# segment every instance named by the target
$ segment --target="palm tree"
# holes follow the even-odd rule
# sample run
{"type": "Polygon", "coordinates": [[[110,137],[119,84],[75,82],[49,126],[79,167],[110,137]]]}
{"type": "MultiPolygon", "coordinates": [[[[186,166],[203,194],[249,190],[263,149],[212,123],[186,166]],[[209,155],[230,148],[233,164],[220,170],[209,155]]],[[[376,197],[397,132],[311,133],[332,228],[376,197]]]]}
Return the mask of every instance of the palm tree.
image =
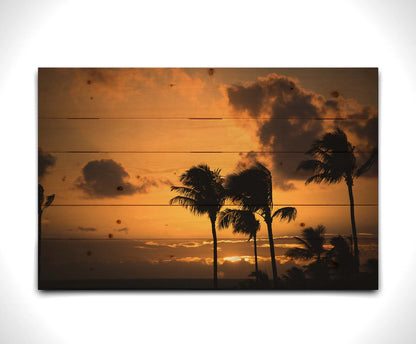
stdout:
{"type": "Polygon", "coordinates": [[[320,139],[314,142],[311,147],[306,153],[312,156],[315,159],[303,161],[298,165],[298,170],[304,170],[313,172],[314,174],[306,180],[306,184],[313,182],[318,183],[325,182],[329,184],[338,183],[344,179],[347,185],[348,189],[350,204],[350,213],[352,232],[354,251],[354,268],[358,273],[359,263],[359,255],[356,226],[355,222],[354,203],[353,192],[352,188],[355,179],[359,177],[370,169],[377,159],[377,149],[374,149],[368,160],[361,166],[357,168],[356,158],[354,153],[355,147],[349,142],[345,133],[338,128],[331,132],[327,133],[320,139]]]}
{"type": "Polygon", "coordinates": [[[55,197],[55,194],[54,194],[47,196],[46,201],[45,200],[44,193],[44,189],[42,185],[38,183],[38,242],[38,272],[40,276],[40,268],[41,246],[41,233],[42,215],[44,210],[51,205],[55,197]]]}
{"type": "Polygon", "coordinates": [[[40,240],[41,228],[41,218],[44,210],[51,205],[55,197],[55,194],[54,194],[47,196],[46,201],[45,200],[44,193],[44,189],[42,185],[38,183],[38,230],[39,238],[40,240]]]}
{"type": "Polygon", "coordinates": [[[348,277],[353,272],[354,268],[354,257],[352,247],[352,238],[348,236],[348,240],[340,235],[331,238],[330,242],[333,247],[328,251],[327,256],[330,260],[334,268],[336,275],[340,277],[348,277]]]}
{"type": "Polygon", "coordinates": [[[228,176],[226,183],[227,195],[234,202],[241,206],[242,210],[246,210],[260,215],[264,220],[267,226],[270,250],[274,286],[276,289],[278,280],[277,273],[274,246],[274,242],[272,228],[272,222],[275,217],[289,222],[295,219],[297,213],[296,208],[290,207],[280,208],[273,213],[272,178],[270,171],[264,166],[257,161],[253,166],[228,176]]]}
{"type": "Polygon", "coordinates": [[[289,269],[288,269],[284,275],[283,274],[283,279],[285,280],[288,287],[292,289],[305,288],[306,286],[306,279],[305,272],[301,269],[297,267],[293,267],[289,269]]]}
{"type": "Polygon", "coordinates": [[[246,210],[230,209],[227,208],[219,213],[218,220],[219,229],[228,228],[230,225],[233,226],[233,233],[240,233],[244,234],[249,235],[249,242],[252,238],[254,242],[255,269],[256,282],[258,282],[259,276],[258,264],[257,251],[257,233],[260,229],[260,222],[256,218],[254,213],[246,210]]]}
{"type": "Polygon", "coordinates": [[[315,258],[316,262],[321,262],[322,254],[326,252],[324,248],[325,238],[324,236],[326,231],[325,227],[319,224],[316,229],[309,227],[303,230],[300,237],[294,237],[303,247],[302,248],[298,247],[289,249],[285,254],[287,256],[291,258],[296,259],[307,260],[315,258]]]}
{"type": "Polygon", "coordinates": [[[307,228],[302,231],[301,237],[294,237],[298,242],[302,244],[302,248],[298,247],[290,249],[286,252],[286,256],[287,256],[293,259],[299,259],[304,260],[315,259],[314,261],[305,267],[305,274],[320,284],[326,282],[329,277],[326,257],[322,257],[326,250],[324,249],[325,237],[324,237],[326,230],[324,226],[320,225],[315,229],[311,227],[307,228]]]}
{"type": "Polygon", "coordinates": [[[170,200],[170,205],[179,205],[184,207],[196,215],[208,215],[211,222],[211,228],[213,240],[213,260],[214,272],[213,277],[215,290],[218,286],[217,277],[217,247],[216,224],[217,215],[224,203],[225,199],[225,191],[223,187],[223,179],[220,175],[220,169],[212,170],[206,165],[201,164],[192,167],[180,176],[180,180],[183,186],[172,186],[170,191],[174,191],[181,195],[175,197],[170,200]]]}

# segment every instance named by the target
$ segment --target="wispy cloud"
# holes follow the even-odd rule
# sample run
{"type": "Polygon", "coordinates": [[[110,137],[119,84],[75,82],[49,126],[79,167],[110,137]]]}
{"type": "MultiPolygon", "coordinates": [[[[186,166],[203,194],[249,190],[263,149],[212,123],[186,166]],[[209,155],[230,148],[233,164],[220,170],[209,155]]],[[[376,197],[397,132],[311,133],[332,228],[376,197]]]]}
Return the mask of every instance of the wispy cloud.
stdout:
{"type": "Polygon", "coordinates": [[[123,233],[128,234],[129,229],[126,227],[122,228],[114,229],[114,231],[119,232],[125,232],[123,233]]]}
{"type": "Polygon", "coordinates": [[[97,229],[93,227],[84,227],[80,226],[77,228],[79,231],[86,232],[93,232],[97,231],[97,229]]]}
{"type": "MultiPolygon", "coordinates": [[[[214,241],[204,241],[206,240],[198,242],[196,241],[191,242],[173,243],[172,244],[152,241],[147,241],[146,240],[145,245],[153,247],[162,247],[177,248],[181,247],[188,248],[196,248],[208,245],[212,245],[214,241]]],[[[219,240],[216,242],[221,243],[234,244],[246,242],[248,241],[243,239],[244,240],[234,239],[236,240],[229,239],[225,239],[223,240],[219,240]]]]}

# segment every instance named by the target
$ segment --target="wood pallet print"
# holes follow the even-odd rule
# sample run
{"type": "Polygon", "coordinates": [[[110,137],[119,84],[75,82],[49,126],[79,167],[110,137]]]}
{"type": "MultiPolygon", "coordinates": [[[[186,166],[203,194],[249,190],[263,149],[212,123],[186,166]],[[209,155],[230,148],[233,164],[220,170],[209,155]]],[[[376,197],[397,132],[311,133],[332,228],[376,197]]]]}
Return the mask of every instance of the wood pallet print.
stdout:
{"type": "Polygon", "coordinates": [[[378,288],[378,70],[373,68],[78,68],[40,68],[38,74],[38,155],[39,189],[38,222],[39,240],[38,289],[183,289],[260,290],[269,289],[370,290],[378,288]]]}

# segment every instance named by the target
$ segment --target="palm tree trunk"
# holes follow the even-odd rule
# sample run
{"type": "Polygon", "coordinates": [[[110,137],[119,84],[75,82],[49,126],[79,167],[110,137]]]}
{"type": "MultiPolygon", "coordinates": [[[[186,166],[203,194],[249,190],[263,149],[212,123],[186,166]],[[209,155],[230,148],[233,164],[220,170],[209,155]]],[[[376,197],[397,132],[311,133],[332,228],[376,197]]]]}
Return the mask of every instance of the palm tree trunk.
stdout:
{"type": "Polygon", "coordinates": [[[40,271],[41,267],[41,230],[41,226],[42,210],[39,210],[38,213],[38,266],[38,282],[41,277],[40,271]]]}
{"type": "Polygon", "coordinates": [[[217,289],[218,287],[217,274],[217,240],[215,224],[216,219],[211,219],[212,230],[213,242],[213,265],[214,269],[213,273],[214,289],[217,289]]]}
{"type": "Polygon", "coordinates": [[[348,182],[348,188],[350,203],[350,212],[352,231],[353,240],[354,252],[354,265],[353,267],[355,272],[359,272],[359,254],[357,236],[355,220],[354,203],[353,193],[352,189],[352,185],[348,182]]]}
{"type": "Polygon", "coordinates": [[[254,247],[255,263],[256,280],[257,283],[258,281],[258,262],[257,253],[257,249],[256,234],[254,234],[254,247]]]}
{"type": "Polygon", "coordinates": [[[277,272],[275,256],[274,243],[274,242],[272,230],[272,223],[270,219],[268,222],[267,220],[267,225],[269,241],[270,251],[272,267],[273,277],[273,287],[276,288],[277,288],[277,279],[278,281],[277,272]]]}

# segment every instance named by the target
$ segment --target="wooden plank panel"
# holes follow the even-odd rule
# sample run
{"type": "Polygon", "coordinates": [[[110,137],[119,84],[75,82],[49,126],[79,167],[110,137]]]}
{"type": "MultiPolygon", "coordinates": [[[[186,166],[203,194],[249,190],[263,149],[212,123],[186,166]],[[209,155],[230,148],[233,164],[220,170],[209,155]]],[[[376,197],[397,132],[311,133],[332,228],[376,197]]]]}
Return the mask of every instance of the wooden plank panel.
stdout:
{"type": "MultiPolygon", "coordinates": [[[[178,69],[166,69],[160,70],[152,68],[117,69],[105,68],[92,69],[80,68],[40,68],[39,73],[39,117],[50,117],[54,118],[75,117],[152,117],[160,118],[181,117],[190,115],[199,117],[218,115],[217,111],[223,111],[225,107],[213,106],[203,99],[213,99],[222,95],[217,87],[213,87],[212,82],[204,83],[198,78],[194,80],[184,72],[178,69]]],[[[207,74],[208,69],[204,69],[207,74]]]]}
{"type": "MultiPolygon", "coordinates": [[[[109,239],[109,233],[113,239],[123,239],[182,238],[186,239],[193,238],[211,238],[210,222],[207,216],[196,216],[184,208],[176,206],[70,206],[60,207],[52,206],[44,212],[42,228],[42,239],[50,238],[73,239],[79,238],[90,239],[109,239]]],[[[326,226],[328,234],[337,235],[350,235],[351,230],[349,206],[296,206],[298,214],[295,221],[289,223],[274,221],[273,226],[274,236],[299,235],[302,229],[319,225],[326,226]]],[[[377,234],[378,218],[378,206],[356,206],[356,220],[358,233],[377,234]]],[[[229,228],[218,232],[219,238],[245,238],[240,235],[234,236],[229,228]]],[[[267,238],[267,230],[262,220],[259,237],[267,238]]]]}
{"type": "MultiPolygon", "coordinates": [[[[232,119],[214,120],[199,120],[185,119],[163,120],[110,120],[106,119],[62,120],[51,119],[39,121],[39,145],[44,151],[55,152],[93,151],[106,152],[191,152],[200,151],[233,152],[270,151],[270,148],[263,148],[253,140],[252,136],[256,129],[257,125],[255,120],[245,120],[241,122],[232,119]]],[[[309,149],[313,139],[307,140],[300,140],[298,132],[290,130],[293,125],[297,128],[316,126],[321,130],[325,128],[329,130],[337,126],[343,127],[353,124],[364,125],[368,120],[314,121],[307,119],[290,120],[286,119],[274,119],[276,128],[280,126],[286,129],[279,132],[279,141],[283,144],[280,149],[278,144],[274,152],[297,152],[302,153],[309,149]],[[286,142],[292,142],[292,146],[283,145],[286,142]]]]}
{"type": "MultiPolygon", "coordinates": [[[[170,279],[197,278],[210,279],[212,275],[212,241],[209,219],[205,217],[194,216],[187,210],[177,207],[52,207],[45,212],[42,235],[41,279],[62,281],[61,286],[67,287],[71,285],[64,281],[76,280],[114,280],[113,288],[123,286],[126,279],[170,279]]],[[[302,267],[307,261],[290,261],[285,254],[289,248],[298,247],[298,243],[292,237],[300,234],[303,229],[310,226],[325,225],[327,230],[325,249],[331,248],[330,239],[337,235],[350,236],[349,208],[332,206],[320,207],[298,207],[298,217],[295,222],[287,223],[275,221],[273,225],[275,252],[279,275],[295,265],[302,267]]],[[[218,231],[218,261],[220,281],[231,278],[244,279],[254,270],[253,241],[248,242],[247,237],[232,234],[230,229],[218,231]]],[[[356,210],[360,259],[363,265],[369,259],[378,258],[377,215],[377,207],[371,206],[361,207],[357,205],[356,210]]],[[[267,237],[267,231],[263,222],[257,239],[257,249],[259,268],[270,276],[271,272],[269,243],[267,237]]],[[[156,280],[155,287],[173,282],[156,280]]],[[[102,288],[110,284],[96,284],[95,288],[102,288]]]]}
{"type": "MultiPolygon", "coordinates": [[[[353,94],[361,104],[370,104],[377,107],[377,90],[374,86],[377,82],[377,69],[343,68],[332,69],[320,68],[188,68],[184,69],[126,68],[39,68],[39,116],[45,118],[84,117],[123,117],[140,118],[201,117],[228,117],[230,109],[224,93],[225,87],[233,85],[243,85],[241,78],[253,82],[272,74],[284,75],[298,81],[299,86],[307,90],[315,89],[318,94],[331,98],[331,91],[348,99],[353,94]],[[355,91],[360,87],[360,92],[355,91]]],[[[299,116],[299,113],[286,113],[285,116],[299,116]]],[[[302,117],[315,114],[303,113],[302,117]]]]}
{"type": "MultiPolygon", "coordinates": [[[[98,282],[84,285],[94,288],[117,286],[126,278],[137,279],[135,287],[166,285],[190,289],[190,281],[197,278],[202,288],[212,288],[212,246],[211,223],[206,215],[197,216],[181,206],[168,204],[176,194],[170,190],[172,185],[180,185],[180,175],[196,164],[206,164],[213,169],[220,169],[223,177],[258,160],[271,170],[273,178],[273,196],[274,210],[286,206],[297,207],[297,218],[289,223],[275,219],[272,223],[279,276],[294,265],[302,269],[306,261],[292,262],[285,255],[286,250],[299,244],[295,237],[308,227],[326,226],[325,250],[334,235],[351,236],[350,199],[345,181],[334,185],[318,184],[304,185],[309,174],[295,170],[300,162],[309,158],[304,154],[315,140],[338,127],[345,131],[355,150],[359,167],[377,144],[377,114],[378,110],[377,69],[270,69],[197,68],[181,69],[44,68],[39,70],[39,182],[43,185],[45,196],[51,195],[40,209],[39,275],[45,288],[45,280],[56,281],[49,288],[75,286],[78,280],[98,282]],[[155,279],[155,283],[142,284],[143,279],[155,279]],[[157,279],[171,279],[171,285],[157,279]]],[[[378,189],[377,166],[373,166],[365,175],[354,181],[355,214],[361,263],[378,257],[378,189]]],[[[237,288],[254,269],[253,244],[243,235],[233,235],[232,229],[218,230],[218,276],[221,282],[234,280],[224,288],[237,288]]],[[[272,277],[267,227],[259,216],[261,227],[257,237],[259,268],[272,277]]],[[[222,209],[238,207],[227,200],[222,209]]]]}
{"type": "MultiPolygon", "coordinates": [[[[247,162],[244,154],[232,153],[133,153],[124,154],[96,153],[74,154],[61,153],[52,155],[57,160],[51,171],[42,178],[42,184],[47,192],[56,194],[55,203],[60,205],[69,204],[117,204],[166,205],[174,194],[170,190],[170,185],[180,185],[179,176],[190,167],[197,164],[206,164],[214,168],[220,168],[224,177],[235,171],[238,166],[247,162]]],[[[298,163],[308,157],[301,153],[259,154],[258,158],[265,161],[268,166],[273,166],[272,173],[274,184],[274,202],[281,204],[349,204],[349,198],[345,181],[334,185],[320,184],[313,184],[305,185],[305,181],[309,174],[301,171],[296,171],[298,163]]],[[[362,177],[356,180],[354,187],[355,203],[360,204],[378,204],[378,184],[375,168],[366,175],[372,178],[362,177]]],[[[358,161],[364,161],[368,154],[357,154],[358,161]]]]}

